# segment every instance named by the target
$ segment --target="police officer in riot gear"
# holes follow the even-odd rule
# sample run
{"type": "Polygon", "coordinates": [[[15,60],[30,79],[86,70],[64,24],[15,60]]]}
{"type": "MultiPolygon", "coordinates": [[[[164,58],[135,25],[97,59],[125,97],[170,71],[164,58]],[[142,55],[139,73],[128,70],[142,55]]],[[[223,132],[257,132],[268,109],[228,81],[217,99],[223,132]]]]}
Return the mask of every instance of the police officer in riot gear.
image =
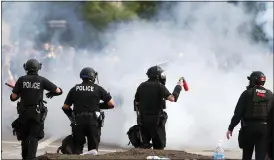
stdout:
{"type": "Polygon", "coordinates": [[[267,123],[268,125],[268,131],[267,148],[267,158],[269,158],[265,160],[273,159],[271,160],[273,160],[274,156],[273,158],[274,150],[273,144],[274,134],[273,130],[274,128],[274,116],[273,118],[274,112],[274,100],[273,98],[269,105],[269,111],[267,123]]]}
{"type": "Polygon", "coordinates": [[[140,123],[142,127],[142,136],[143,144],[140,148],[145,148],[150,146],[149,144],[152,139],[152,145],[154,149],[164,149],[166,146],[166,136],[165,125],[167,118],[167,114],[163,110],[163,99],[168,100],[172,102],[176,102],[178,98],[183,85],[183,81],[179,81],[174,90],[172,94],[168,91],[168,89],[164,86],[166,78],[164,72],[161,67],[157,66],[152,66],[154,67],[149,68],[147,72],[148,80],[142,83],[138,86],[134,101],[135,103],[135,110],[138,109],[140,116],[140,123]]]}
{"type": "Polygon", "coordinates": [[[262,72],[258,71],[253,71],[251,75],[247,77],[249,81],[249,85],[245,91],[241,95],[236,106],[231,122],[228,128],[227,135],[228,140],[232,134],[234,128],[241,120],[241,127],[238,138],[239,146],[243,151],[242,159],[247,160],[252,159],[252,154],[255,146],[255,159],[262,160],[265,158],[266,154],[267,127],[268,106],[271,100],[273,95],[271,91],[263,87],[265,83],[266,77],[262,72]]]}
{"type": "Polygon", "coordinates": [[[85,143],[85,137],[87,137],[88,143],[88,150],[96,149],[98,152],[98,148],[100,141],[101,132],[101,128],[103,125],[104,117],[103,112],[99,111],[102,109],[114,109],[114,101],[109,93],[102,87],[94,83],[97,77],[97,72],[91,68],[87,67],[82,69],[80,73],[80,77],[83,81],[82,83],[75,86],[70,90],[67,96],[62,109],[67,116],[70,120],[72,124],[73,136],[74,141],[75,149],[74,153],[79,154],[83,153],[83,146],[85,143]],[[99,103],[101,99],[105,103],[99,103]],[[73,110],[70,108],[73,104],[73,110]]]}
{"type": "Polygon", "coordinates": [[[21,140],[22,152],[22,159],[35,159],[38,145],[38,141],[43,138],[44,134],[43,127],[43,123],[41,119],[41,111],[43,108],[42,100],[43,102],[43,91],[46,90],[50,92],[46,93],[47,97],[57,96],[62,94],[62,90],[55,85],[47,79],[43,77],[38,75],[38,72],[41,68],[42,64],[38,62],[38,61],[34,59],[30,59],[23,66],[26,72],[26,75],[19,78],[14,87],[10,96],[10,101],[17,101],[20,97],[20,104],[18,110],[19,114],[19,118],[13,123],[18,140],[21,140]]]}

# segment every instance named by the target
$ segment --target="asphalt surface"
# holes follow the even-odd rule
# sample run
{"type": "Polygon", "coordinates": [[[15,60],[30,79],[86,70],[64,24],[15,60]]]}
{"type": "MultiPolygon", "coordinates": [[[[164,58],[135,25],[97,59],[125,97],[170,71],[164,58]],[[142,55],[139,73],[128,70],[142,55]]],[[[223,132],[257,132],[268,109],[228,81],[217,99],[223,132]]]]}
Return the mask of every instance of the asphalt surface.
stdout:
{"type": "MultiPolygon", "coordinates": [[[[0,159],[21,159],[21,147],[20,142],[16,141],[8,141],[2,140],[2,158],[0,159]]],[[[61,142],[52,142],[51,144],[49,139],[47,139],[45,140],[40,142],[38,147],[37,156],[45,154],[46,152],[49,153],[56,153],[57,149],[61,144],[61,142]]],[[[118,151],[122,151],[122,149],[117,149],[110,147],[105,146],[101,145],[99,149],[99,154],[111,153],[112,152],[118,151]]],[[[84,151],[87,151],[87,148],[84,148],[84,151]]]]}
{"type": "MultiPolygon", "coordinates": [[[[15,137],[10,134],[7,135],[2,137],[2,159],[20,159],[21,157],[21,147],[20,142],[18,142],[15,138],[15,137]]],[[[56,153],[57,149],[61,144],[61,142],[62,141],[49,138],[44,138],[39,144],[38,150],[37,152],[37,156],[41,155],[47,152],[48,153],[56,153]]],[[[104,154],[118,151],[122,151],[125,150],[116,146],[105,145],[101,144],[99,148],[99,154],[104,154]]],[[[183,150],[190,153],[205,155],[208,156],[212,156],[214,151],[212,150],[201,149],[195,148],[190,148],[183,150]]],[[[241,159],[241,154],[242,154],[241,150],[225,150],[225,156],[226,158],[235,159],[241,159]]],[[[85,151],[87,151],[87,148],[85,148],[85,151]]]]}
{"type": "MultiPolygon", "coordinates": [[[[18,142],[16,138],[12,135],[12,131],[10,125],[6,126],[2,126],[2,159],[20,159],[21,157],[21,149],[20,142],[18,142]]],[[[45,152],[52,153],[56,153],[57,149],[61,144],[61,140],[59,139],[52,139],[48,137],[44,136],[46,137],[41,141],[40,142],[38,148],[37,156],[44,154],[45,152]]],[[[183,150],[190,153],[199,154],[208,156],[212,156],[214,151],[213,151],[211,147],[210,149],[204,148],[184,148],[183,150]]],[[[118,151],[125,150],[118,146],[114,146],[106,145],[101,144],[99,148],[99,154],[103,154],[118,151]]],[[[237,159],[241,159],[242,154],[241,150],[237,150],[233,149],[235,150],[225,150],[225,156],[226,158],[237,159]]],[[[3,116],[1,117],[4,118],[4,121],[11,121],[15,118],[11,117],[7,117],[3,116]]]]}

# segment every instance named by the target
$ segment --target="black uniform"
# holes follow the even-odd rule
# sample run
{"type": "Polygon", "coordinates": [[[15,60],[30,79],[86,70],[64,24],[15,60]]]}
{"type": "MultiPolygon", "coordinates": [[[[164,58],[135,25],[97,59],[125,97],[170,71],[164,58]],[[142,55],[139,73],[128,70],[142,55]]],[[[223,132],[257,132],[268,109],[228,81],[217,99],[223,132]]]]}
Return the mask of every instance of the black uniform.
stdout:
{"type": "Polygon", "coordinates": [[[274,113],[274,99],[272,99],[272,102],[271,102],[269,107],[270,109],[268,117],[268,122],[267,120],[268,126],[268,133],[267,152],[268,156],[272,159],[274,158],[273,155],[274,151],[273,144],[274,133],[273,130],[274,126],[272,125],[274,125],[273,121],[274,121],[273,117],[274,113]]]}
{"type": "Polygon", "coordinates": [[[106,103],[110,101],[112,98],[108,92],[100,86],[89,80],[84,80],[82,84],[78,84],[70,90],[64,103],[70,106],[73,104],[74,123],[73,126],[73,135],[75,147],[75,153],[80,155],[83,151],[83,147],[85,143],[85,137],[87,137],[88,143],[88,150],[96,149],[97,151],[100,142],[101,130],[102,124],[101,126],[102,120],[101,122],[100,116],[102,116],[100,109],[101,104],[99,103],[101,99],[106,103]]]}
{"type": "MultiPolygon", "coordinates": [[[[231,122],[228,129],[229,131],[233,131],[234,127],[241,121],[241,128],[238,139],[239,141],[239,147],[243,149],[242,159],[247,160],[252,159],[252,155],[255,146],[255,153],[256,159],[260,160],[265,158],[266,154],[267,127],[267,123],[268,105],[272,98],[272,92],[266,89],[262,86],[257,83],[257,85],[252,85],[247,88],[241,95],[236,106],[231,122]]],[[[254,72],[250,75],[252,79],[252,75],[254,72]]],[[[257,78],[261,78],[258,75],[257,78]]]]}
{"type": "MultiPolygon", "coordinates": [[[[57,86],[45,78],[38,75],[36,71],[30,70],[26,75],[19,78],[14,87],[12,91],[14,94],[19,95],[21,99],[20,98],[19,118],[14,122],[17,138],[23,142],[21,143],[22,149],[22,155],[23,159],[32,159],[36,157],[36,154],[38,145],[38,141],[44,137],[43,124],[41,113],[43,97],[43,93],[44,89],[49,91],[55,93],[57,86]]],[[[26,65],[34,61],[29,60],[26,65]]]]}
{"type": "Polygon", "coordinates": [[[140,103],[139,104],[140,120],[143,127],[142,129],[143,139],[143,140],[145,144],[149,144],[150,140],[152,140],[153,148],[156,149],[164,149],[166,146],[166,138],[165,123],[162,123],[163,113],[163,99],[167,99],[167,97],[171,95],[171,94],[166,87],[157,80],[148,80],[148,81],[141,83],[139,87],[138,86],[137,91],[135,95],[135,101],[140,103]]]}
{"type": "MultiPolygon", "coordinates": [[[[138,116],[139,122],[138,126],[141,126],[142,140],[143,140],[141,148],[150,148],[150,140],[152,140],[152,144],[154,149],[164,149],[166,146],[166,136],[165,125],[168,117],[166,112],[163,111],[166,107],[165,101],[171,94],[165,86],[166,78],[163,70],[158,66],[153,66],[147,70],[148,81],[141,83],[136,92],[135,97],[135,109],[138,108],[137,112],[139,112],[138,116]]],[[[174,90],[172,94],[176,102],[181,90],[181,86],[177,85],[174,90]]],[[[129,131],[128,133],[130,141],[133,140],[129,131]]],[[[136,144],[135,147],[139,147],[136,144]]]]}

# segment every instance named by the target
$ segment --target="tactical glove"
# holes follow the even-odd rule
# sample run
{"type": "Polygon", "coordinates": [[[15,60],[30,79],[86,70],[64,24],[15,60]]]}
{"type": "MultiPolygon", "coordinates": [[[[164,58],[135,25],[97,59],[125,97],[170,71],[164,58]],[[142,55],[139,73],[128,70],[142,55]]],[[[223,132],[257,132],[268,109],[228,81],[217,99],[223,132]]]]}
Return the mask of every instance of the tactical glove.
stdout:
{"type": "Polygon", "coordinates": [[[54,96],[58,96],[62,94],[63,92],[61,88],[59,88],[61,92],[59,93],[54,92],[50,92],[46,93],[46,97],[50,99],[54,96]]]}
{"type": "Polygon", "coordinates": [[[47,92],[49,93],[46,93],[46,97],[50,99],[54,96],[56,96],[56,93],[51,92],[47,92]]]}

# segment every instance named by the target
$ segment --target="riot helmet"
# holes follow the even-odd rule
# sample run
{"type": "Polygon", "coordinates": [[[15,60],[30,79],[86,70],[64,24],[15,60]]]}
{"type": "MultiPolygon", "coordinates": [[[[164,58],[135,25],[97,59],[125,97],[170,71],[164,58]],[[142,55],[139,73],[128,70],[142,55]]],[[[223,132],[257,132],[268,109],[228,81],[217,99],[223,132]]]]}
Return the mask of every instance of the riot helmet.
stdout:
{"type": "Polygon", "coordinates": [[[27,73],[31,73],[29,72],[33,73],[37,73],[42,67],[42,64],[37,61],[39,60],[34,59],[30,59],[25,63],[24,63],[23,67],[27,73]]]}
{"type": "Polygon", "coordinates": [[[166,79],[166,75],[164,74],[164,70],[159,66],[155,65],[157,66],[150,67],[147,71],[147,73],[146,73],[149,79],[157,79],[162,83],[165,85],[166,79]]]}
{"type": "Polygon", "coordinates": [[[80,73],[80,78],[82,78],[84,80],[88,80],[92,82],[95,82],[95,78],[96,79],[98,74],[93,68],[87,67],[85,68],[83,68],[80,73]]]}
{"type": "Polygon", "coordinates": [[[252,87],[256,85],[262,85],[262,86],[264,85],[266,80],[266,76],[260,71],[253,71],[249,77],[248,75],[247,79],[249,80],[249,83],[250,87],[252,87]]]}

